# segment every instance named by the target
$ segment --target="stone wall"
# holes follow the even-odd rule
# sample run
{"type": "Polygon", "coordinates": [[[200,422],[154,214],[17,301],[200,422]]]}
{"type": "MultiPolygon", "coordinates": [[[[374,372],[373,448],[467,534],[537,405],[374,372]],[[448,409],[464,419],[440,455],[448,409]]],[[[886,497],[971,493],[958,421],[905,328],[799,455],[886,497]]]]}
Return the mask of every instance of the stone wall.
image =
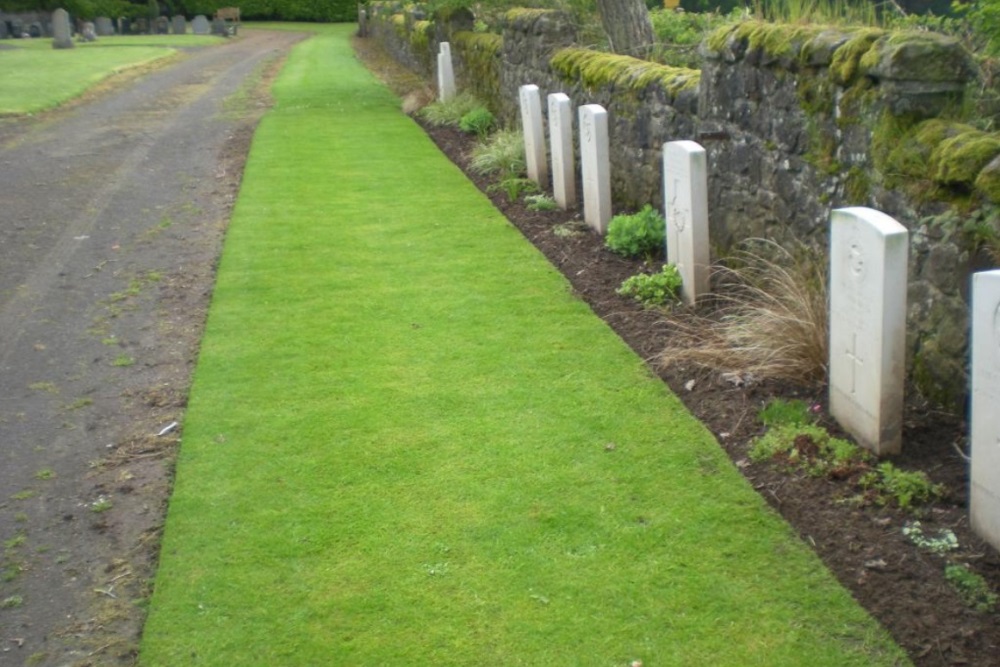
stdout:
{"type": "Polygon", "coordinates": [[[925,396],[939,403],[960,409],[966,393],[968,287],[970,272],[994,262],[981,247],[983,239],[998,239],[997,221],[979,220],[978,234],[967,233],[970,202],[1000,202],[1000,138],[945,119],[958,107],[973,70],[969,56],[955,40],[927,33],[888,34],[872,29],[843,32],[810,27],[744,23],[721,29],[702,44],[702,70],[681,69],[576,47],[572,23],[561,13],[519,9],[508,13],[501,37],[471,32],[472,16],[445,17],[419,25],[425,37],[414,38],[415,19],[384,2],[373,7],[372,32],[397,58],[433,80],[433,57],[441,40],[451,41],[460,90],[471,90],[508,124],[517,124],[517,87],[534,82],[543,93],[564,92],[578,105],[596,103],[608,109],[611,141],[612,183],[616,210],[635,210],[646,202],[662,207],[661,144],[671,140],[694,139],[706,147],[709,158],[709,207],[713,250],[717,258],[745,238],[766,237],[783,243],[797,240],[822,249],[827,243],[829,211],[840,206],[867,205],[893,216],[911,231],[908,343],[908,373],[925,396]]]}

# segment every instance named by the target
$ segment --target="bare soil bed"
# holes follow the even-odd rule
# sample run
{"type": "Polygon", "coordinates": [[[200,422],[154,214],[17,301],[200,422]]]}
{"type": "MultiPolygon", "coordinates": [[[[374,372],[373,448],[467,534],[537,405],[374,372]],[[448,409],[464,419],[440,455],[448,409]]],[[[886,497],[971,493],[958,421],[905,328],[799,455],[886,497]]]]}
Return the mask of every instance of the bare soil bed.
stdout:
{"type": "MultiPolygon", "coordinates": [[[[645,308],[614,291],[627,277],[651,269],[640,261],[624,259],[605,249],[601,237],[585,231],[566,236],[566,229],[581,228],[578,212],[533,212],[521,200],[512,202],[494,183],[467,168],[476,138],[449,127],[436,127],[421,123],[428,135],[530,241],[567,277],[576,293],[682,398],[689,410],[707,426],[744,476],[818,554],[838,579],[870,613],[885,626],[919,666],[972,665],[1000,665],[1000,610],[982,613],[967,606],[943,576],[946,562],[965,563],[986,579],[993,591],[1000,592],[1000,555],[970,531],[967,510],[967,462],[960,453],[967,445],[967,426],[961,416],[942,412],[926,404],[912,391],[908,392],[902,455],[892,461],[900,468],[925,471],[934,482],[946,485],[945,499],[915,513],[897,508],[851,502],[859,493],[849,480],[828,480],[767,463],[751,463],[747,456],[750,440],[765,432],[757,413],[772,398],[799,398],[821,407],[821,415],[826,415],[826,386],[795,386],[766,380],[739,387],[716,372],[682,364],[664,368],[655,359],[672,344],[674,326],[692,314],[680,308],[669,314],[645,308]],[[944,557],[918,548],[901,532],[904,524],[918,519],[928,534],[947,528],[955,532],[960,548],[944,557]]],[[[355,39],[355,47],[363,61],[401,96],[419,89],[418,79],[388,59],[371,40],[355,39]]],[[[831,420],[821,417],[820,423],[838,435],[843,435],[831,420]]]]}

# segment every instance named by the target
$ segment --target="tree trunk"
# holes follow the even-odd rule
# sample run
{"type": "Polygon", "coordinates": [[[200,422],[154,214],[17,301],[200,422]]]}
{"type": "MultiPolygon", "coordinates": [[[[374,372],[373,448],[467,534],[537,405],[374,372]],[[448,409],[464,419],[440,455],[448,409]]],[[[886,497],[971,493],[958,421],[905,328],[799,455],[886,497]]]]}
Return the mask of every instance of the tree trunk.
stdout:
{"type": "Polygon", "coordinates": [[[643,58],[653,46],[653,32],[648,10],[643,0],[595,0],[612,52],[643,58]]]}

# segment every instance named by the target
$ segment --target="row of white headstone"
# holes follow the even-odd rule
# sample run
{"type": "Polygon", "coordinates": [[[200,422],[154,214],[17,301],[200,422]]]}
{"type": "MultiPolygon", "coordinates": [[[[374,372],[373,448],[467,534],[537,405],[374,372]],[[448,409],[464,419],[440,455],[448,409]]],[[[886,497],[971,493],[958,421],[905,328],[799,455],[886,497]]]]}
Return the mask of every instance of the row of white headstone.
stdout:
{"type": "MultiPolygon", "coordinates": [[[[879,455],[896,454],[901,451],[905,370],[905,336],[909,234],[905,227],[886,214],[862,206],[833,210],[830,225],[830,303],[829,402],[831,414],[860,444],[879,455]]],[[[971,459],[970,509],[973,528],[1000,550],[1000,269],[975,274],[972,288],[971,459]]],[[[706,151],[694,141],[672,141],[663,145],[664,213],[668,262],[677,265],[683,279],[682,296],[690,304],[709,291],[709,248],[706,151]]],[[[578,108],[581,181],[585,222],[600,234],[605,233],[611,218],[610,160],[607,111],[599,105],[589,103],[578,108]]],[[[549,152],[551,156],[551,188],[557,204],[565,210],[577,207],[571,99],[562,92],[548,95],[549,152]]],[[[528,177],[547,189],[550,181],[539,87],[530,83],[518,89],[528,177]]],[[[449,49],[444,45],[439,60],[439,84],[443,99],[448,76],[452,97],[455,91],[449,49]]]]}

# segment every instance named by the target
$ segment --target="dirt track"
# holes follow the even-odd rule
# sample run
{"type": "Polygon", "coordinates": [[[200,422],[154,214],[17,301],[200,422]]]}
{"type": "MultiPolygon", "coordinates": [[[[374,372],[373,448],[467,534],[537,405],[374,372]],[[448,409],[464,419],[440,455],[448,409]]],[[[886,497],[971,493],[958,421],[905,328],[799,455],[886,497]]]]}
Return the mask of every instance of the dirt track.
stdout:
{"type": "Polygon", "coordinates": [[[61,112],[0,123],[0,665],[113,665],[133,663],[148,597],[170,477],[170,455],[179,439],[177,423],[181,419],[222,239],[254,127],[266,103],[265,84],[299,34],[248,30],[241,38],[221,46],[193,50],[180,59],[136,76],[123,76],[105,92],[61,112]]]}

